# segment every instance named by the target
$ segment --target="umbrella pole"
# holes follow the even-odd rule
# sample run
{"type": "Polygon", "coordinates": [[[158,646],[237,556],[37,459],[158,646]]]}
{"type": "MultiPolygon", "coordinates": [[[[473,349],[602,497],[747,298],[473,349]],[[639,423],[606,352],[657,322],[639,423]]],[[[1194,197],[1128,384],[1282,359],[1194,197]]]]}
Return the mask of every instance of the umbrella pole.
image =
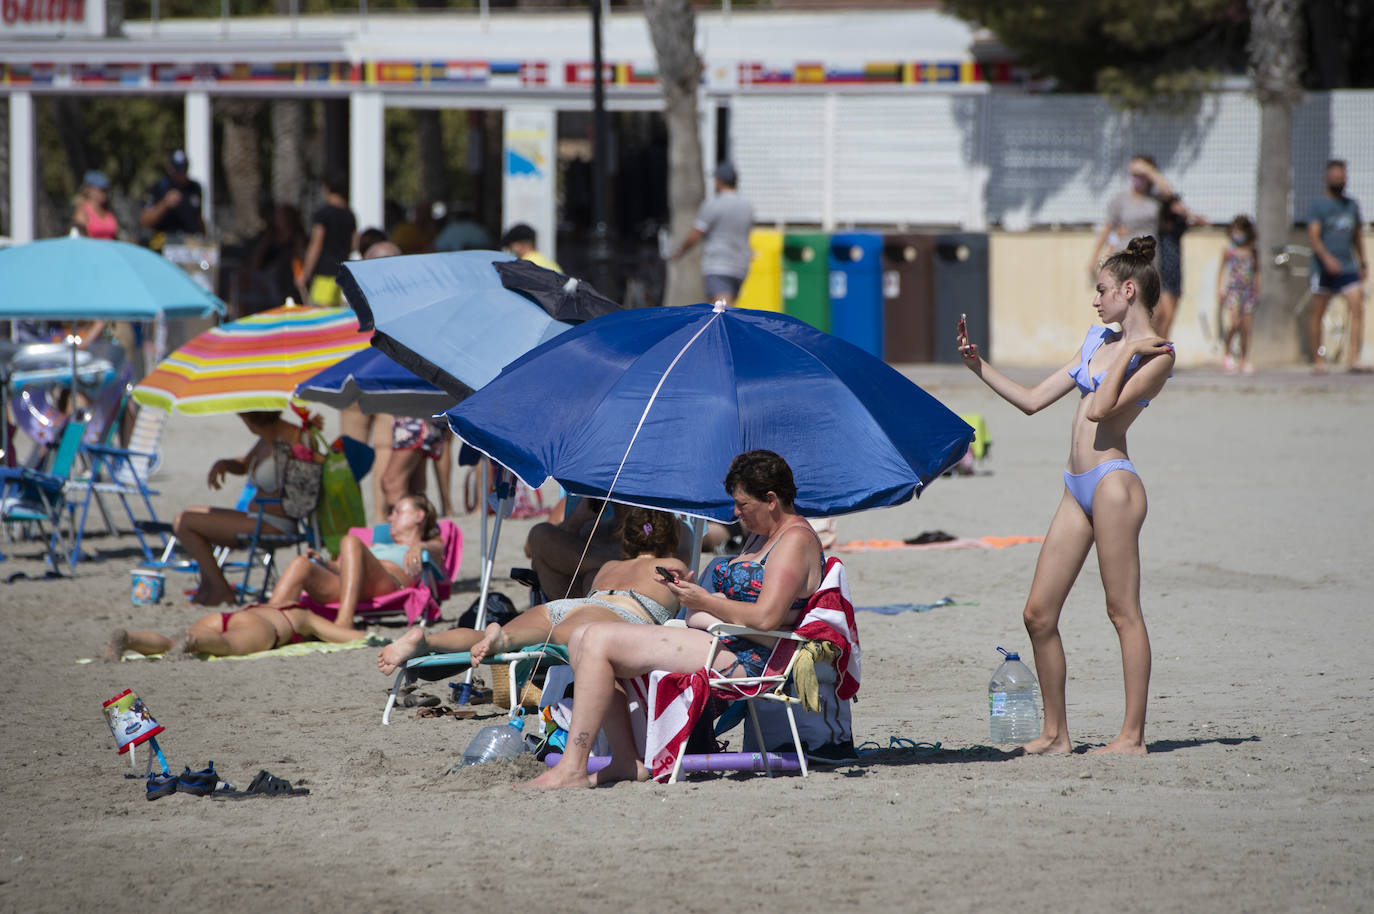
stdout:
{"type": "MultiPolygon", "coordinates": [[[[499,497],[490,540],[489,552],[484,548],[477,614],[474,627],[480,633],[485,630],[487,603],[494,566],[495,554],[506,509],[513,496],[514,486],[505,483],[499,472],[497,487],[499,497]]],[[[483,493],[479,503],[479,508],[482,512],[483,524],[482,528],[485,540],[487,510],[486,497],[486,489],[487,475],[485,467],[488,462],[484,460],[483,485],[483,493]]],[[[465,677],[465,683],[471,683],[474,671],[470,665],[465,677]]]]}
{"type": "Polygon", "coordinates": [[[80,339],[73,330],[72,334],[68,336],[67,340],[71,347],[71,381],[69,393],[68,415],[74,417],[76,413],[78,343],[80,339]]]}
{"type": "Polygon", "coordinates": [[[691,521],[692,538],[691,555],[691,569],[695,578],[700,569],[701,549],[706,527],[706,520],[699,517],[693,517],[691,521]]]}

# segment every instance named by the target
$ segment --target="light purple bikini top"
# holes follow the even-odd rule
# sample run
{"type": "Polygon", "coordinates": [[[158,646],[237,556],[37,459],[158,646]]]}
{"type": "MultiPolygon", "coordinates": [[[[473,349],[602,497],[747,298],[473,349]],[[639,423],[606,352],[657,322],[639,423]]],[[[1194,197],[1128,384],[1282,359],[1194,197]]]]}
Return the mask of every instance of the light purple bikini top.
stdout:
{"type": "MultiPolygon", "coordinates": [[[[1108,372],[1104,371],[1094,375],[1090,374],[1090,363],[1093,356],[1103,344],[1115,338],[1117,334],[1108,328],[1101,326],[1094,326],[1089,329],[1081,348],[1081,360],[1079,365],[1070,372],[1083,396],[1096,391],[1108,372]]],[[[1127,379],[1140,367],[1141,355],[1137,353],[1130,358],[1126,372],[1127,379]]],[[[1140,399],[1136,405],[1143,407],[1148,406],[1149,399],[1140,399]]]]}

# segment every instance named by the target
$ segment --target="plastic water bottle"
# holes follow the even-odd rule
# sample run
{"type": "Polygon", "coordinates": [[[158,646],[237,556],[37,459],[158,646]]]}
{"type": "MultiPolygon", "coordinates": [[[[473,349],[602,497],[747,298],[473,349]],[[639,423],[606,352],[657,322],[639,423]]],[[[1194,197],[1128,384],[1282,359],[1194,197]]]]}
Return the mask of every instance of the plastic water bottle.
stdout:
{"type": "Polygon", "coordinates": [[[460,762],[454,769],[501,759],[514,759],[526,750],[523,734],[522,716],[515,716],[504,724],[488,726],[481,729],[463,752],[460,762]]]}
{"type": "Polygon", "coordinates": [[[989,685],[990,740],[993,744],[1026,743],[1038,737],[1041,731],[1039,714],[1040,692],[1034,673],[1020,660],[1018,653],[996,648],[1006,658],[993,675],[989,685]]]}

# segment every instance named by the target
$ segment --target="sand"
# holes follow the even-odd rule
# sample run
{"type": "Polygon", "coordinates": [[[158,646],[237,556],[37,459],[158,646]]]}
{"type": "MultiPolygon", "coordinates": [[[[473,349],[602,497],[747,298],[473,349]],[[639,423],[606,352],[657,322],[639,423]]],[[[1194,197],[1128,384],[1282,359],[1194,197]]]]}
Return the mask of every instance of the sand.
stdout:
{"type": "MultiPolygon", "coordinates": [[[[92,539],[105,561],[82,564],[75,579],[0,584],[1,689],[9,712],[0,758],[0,910],[487,910],[723,910],[767,906],[806,910],[1374,910],[1374,741],[1367,726],[1374,652],[1370,640],[1374,381],[1340,375],[1318,380],[1294,368],[1242,378],[1182,370],[1132,430],[1132,456],[1146,483],[1151,508],[1142,539],[1144,607],[1154,647],[1147,757],[1029,758],[966,750],[988,741],[986,686],[1001,645],[1030,652],[1019,618],[1038,546],[846,555],[857,603],[929,602],[947,596],[973,604],[892,616],[861,616],[865,677],[854,715],[856,739],[887,745],[892,736],[942,744],[922,756],[890,750],[809,778],[737,776],[549,795],[516,792],[514,765],[463,776],[445,775],[476,730],[499,717],[416,719],[410,710],[379,726],[388,680],[376,673],[373,650],[231,662],[83,664],[116,626],[173,630],[201,615],[179,592],[161,607],[131,607],[128,572],[137,558],[132,537],[92,539]],[[312,789],[309,797],[223,802],[178,795],[147,803],[100,715],[102,701],[133,687],[167,728],[161,741],[174,767],[214,765],[240,787],[262,768],[312,789]]],[[[910,374],[955,410],[985,412],[995,445],[979,476],[939,480],[917,503],[840,520],[840,539],[899,538],[939,529],[961,536],[1042,534],[1057,503],[1072,406],[1067,399],[1036,418],[1021,417],[957,367],[915,367],[910,374]]],[[[1122,712],[1120,658],[1091,555],[1064,612],[1072,735],[1081,748],[1115,736],[1122,712]]],[[[173,418],[167,431],[160,511],[207,500],[203,477],[213,457],[243,452],[249,441],[235,418],[173,418]]],[[[6,543],[0,574],[42,571],[35,545],[6,543]]],[[[516,566],[528,521],[509,521],[496,568],[516,566]]],[[[464,577],[477,574],[477,517],[465,516],[464,577]]],[[[446,608],[450,620],[472,599],[460,593],[446,608]]],[[[518,586],[501,588],[523,606],[518,586]]]]}

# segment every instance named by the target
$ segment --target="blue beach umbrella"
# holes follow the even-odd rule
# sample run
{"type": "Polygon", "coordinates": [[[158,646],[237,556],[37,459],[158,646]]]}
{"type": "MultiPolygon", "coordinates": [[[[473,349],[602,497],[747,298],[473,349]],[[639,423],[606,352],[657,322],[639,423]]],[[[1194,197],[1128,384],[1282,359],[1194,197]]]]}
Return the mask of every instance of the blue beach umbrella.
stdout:
{"type": "Polygon", "coordinates": [[[423,380],[379,350],[369,347],[322,371],[297,387],[294,395],[299,399],[318,402],[340,410],[356,404],[364,414],[388,413],[392,415],[426,417],[437,415],[454,405],[458,398],[423,380]]]}
{"type": "Polygon", "coordinates": [[[121,242],[70,236],[36,241],[0,250],[0,319],[153,321],[160,315],[170,318],[198,317],[224,313],[224,302],[195,283],[184,270],[147,249],[121,242]]]}
{"type": "Polygon", "coordinates": [[[488,250],[390,257],[347,263],[339,270],[338,281],[363,330],[375,330],[372,345],[415,374],[452,395],[449,406],[492,380],[508,362],[571,326],[553,319],[541,306],[504,286],[492,263],[514,260],[510,255],[488,250]]]}
{"type": "Polygon", "coordinates": [[[974,437],[974,429],[900,373],[854,346],[787,315],[720,306],[696,305],[616,312],[579,325],[510,364],[499,377],[447,413],[452,428],[462,438],[535,486],[552,476],[569,491],[720,520],[731,519],[734,504],[721,485],[733,456],[760,447],[777,452],[791,465],[798,486],[797,509],[807,516],[827,516],[904,503],[959,460],[974,437]]]}

